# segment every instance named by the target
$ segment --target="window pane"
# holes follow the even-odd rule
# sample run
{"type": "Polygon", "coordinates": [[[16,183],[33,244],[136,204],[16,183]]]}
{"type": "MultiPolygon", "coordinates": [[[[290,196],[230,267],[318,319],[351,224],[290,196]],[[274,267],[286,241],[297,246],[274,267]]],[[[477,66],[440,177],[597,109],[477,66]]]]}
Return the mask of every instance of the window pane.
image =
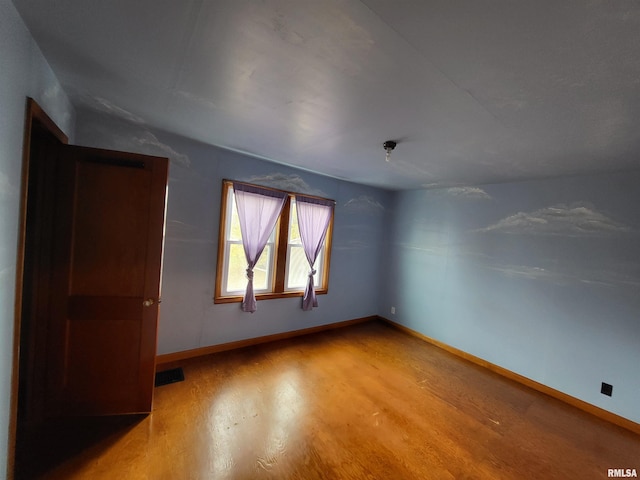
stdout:
{"type": "MultiPolygon", "coordinates": [[[[300,235],[297,214],[295,198],[291,198],[291,203],[288,242],[287,274],[285,285],[285,290],[305,290],[309,271],[309,265],[304,252],[300,235]]],[[[323,250],[321,250],[316,260],[315,265],[316,273],[314,276],[314,283],[315,287],[319,287],[319,279],[322,278],[323,258],[323,250]]]]}
{"type": "Polygon", "coordinates": [[[228,192],[229,192],[227,200],[229,208],[229,213],[231,213],[231,216],[227,230],[227,239],[234,241],[240,241],[242,240],[240,224],[236,206],[235,201],[235,196],[233,190],[233,188],[229,188],[228,192]]]}
{"type": "MultiPolygon", "coordinates": [[[[227,292],[243,292],[246,290],[247,280],[246,273],[247,263],[242,244],[230,244],[227,283],[227,292]]],[[[269,266],[272,249],[271,245],[267,245],[254,269],[254,291],[263,290],[261,291],[270,290],[270,285],[269,266]]]]}
{"type": "MultiPolygon", "coordinates": [[[[239,218],[237,210],[233,188],[229,188],[227,202],[228,209],[227,214],[229,217],[226,231],[227,235],[227,240],[232,241],[242,241],[242,236],[239,218]]],[[[275,232],[278,230],[279,220],[271,233],[268,242],[271,243],[275,243],[275,232]]]]}
{"type": "Polygon", "coordinates": [[[247,282],[246,273],[247,262],[242,244],[230,244],[227,281],[227,292],[236,292],[245,291],[247,282]]]}
{"type": "Polygon", "coordinates": [[[263,290],[270,290],[270,277],[269,273],[271,257],[271,252],[272,250],[271,245],[267,245],[262,253],[260,258],[254,268],[254,291],[263,290]]]}
{"type": "MultiPolygon", "coordinates": [[[[306,287],[309,270],[309,264],[303,249],[302,246],[292,245],[290,246],[288,262],[289,261],[286,285],[286,289],[293,289],[304,290],[306,287]]],[[[317,288],[319,285],[319,280],[321,273],[322,259],[322,251],[318,256],[315,263],[317,272],[314,276],[314,284],[317,288]]]]}
{"type": "MultiPolygon", "coordinates": [[[[226,232],[229,256],[226,260],[226,283],[223,287],[224,294],[241,294],[245,291],[247,282],[246,273],[246,260],[242,243],[242,235],[233,189],[230,185],[227,191],[226,232]]],[[[254,269],[254,292],[268,292],[272,290],[271,282],[273,263],[272,255],[277,226],[272,233],[264,250],[254,269]]]]}
{"type": "Polygon", "coordinates": [[[288,242],[291,244],[301,244],[301,241],[299,229],[297,217],[297,212],[295,199],[292,197],[291,202],[290,216],[289,225],[290,225],[288,242]]]}

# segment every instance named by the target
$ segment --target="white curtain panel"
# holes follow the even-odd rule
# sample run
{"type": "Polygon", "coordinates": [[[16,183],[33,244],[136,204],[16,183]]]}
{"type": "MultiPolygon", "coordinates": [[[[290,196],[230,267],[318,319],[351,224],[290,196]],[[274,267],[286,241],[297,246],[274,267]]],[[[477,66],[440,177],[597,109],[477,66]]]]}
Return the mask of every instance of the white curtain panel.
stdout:
{"type": "Polygon", "coordinates": [[[313,268],[317,257],[322,247],[333,212],[335,204],[335,202],[328,200],[296,195],[296,204],[298,224],[303,248],[310,267],[307,284],[303,298],[302,305],[302,309],[306,311],[311,310],[318,305],[314,287],[314,276],[317,271],[313,268]]]}
{"type": "Polygon", "coordinates": [[[261,188],[261,187],[233,182],[234,193],[241,231],[244,250],[247,263],[247,268],[246,272],[248,281],[241,308],[245,312],[256,312],[257,304],[253,287],[253,269],[259,259],[274,228],[287,198],[287,194],[283,192],[261,188]]]}

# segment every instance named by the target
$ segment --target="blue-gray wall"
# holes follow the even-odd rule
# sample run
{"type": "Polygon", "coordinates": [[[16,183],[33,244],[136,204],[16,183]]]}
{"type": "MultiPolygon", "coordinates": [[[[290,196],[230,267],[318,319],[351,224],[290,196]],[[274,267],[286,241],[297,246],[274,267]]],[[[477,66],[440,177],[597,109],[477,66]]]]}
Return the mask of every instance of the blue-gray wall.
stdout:
{"type": "Polygon", "coordinates": [[[25,109],[27,96],[33,97],[43,107],[66,134],[71,135],[73,128],[73,109],[57,80],[12,4],[9,0],[0,0],[0,479],[6,476],[13,344],[14,309],[21,175],[25,109]]]}
{"type": "MultiPolygon", "coordinates": [[[[167,156],[171,159],[159,334],[158,353],[169,353],[295,330],[378,314],[378,301],[383,275],[379,259],[383,257],[383,235],[390,192],[309,173],[233,152],[201,144],[178,136],[149,129],[143,124],[128,121],[88,109],[78,109],[76,142],[83,145],[167,156]],[[318,297],[319,307],[307,313],[301,310],[301,298],[258,301],[258,311],[252,314],[241,312],[239,303],[214,305],[213,298],[215,279],[222,179],[241,180],[336,199],[329,293],[318,297]]],[[[135,116],[120,112],[130,120],[135,116]]]]}
{"type": "Polygon", "coordinates": [[[382,315],[428,336],[636,422],[640,422],[640,220],[640,171],[504,184],[396,193],[393,200],[394,219],[389,240],[389,275],[382,315]],[[599,394],[602,381],[614,385],[612,398],[599,394]],[[390,313],[391,305],[396,307],[396,315],[390,313]]]}

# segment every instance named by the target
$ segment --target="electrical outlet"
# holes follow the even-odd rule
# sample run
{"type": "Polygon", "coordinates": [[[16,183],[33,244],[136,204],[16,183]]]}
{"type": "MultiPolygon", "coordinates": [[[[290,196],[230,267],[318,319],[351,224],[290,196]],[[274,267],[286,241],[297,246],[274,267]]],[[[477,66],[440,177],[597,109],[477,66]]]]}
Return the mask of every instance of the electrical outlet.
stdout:
{"type": "Polygon", "coordinates": [[[603,394],[611,397],[612,396],[612,392],[613,386],[610,384],[603,382],[602,381],[601,388],[601,393],[603,394]]]}
{"type": "Polygon", "coordinates": [[[393,305],[391,308],[391,314],[395,314],[396,309],[395,308],[393,305]]]}

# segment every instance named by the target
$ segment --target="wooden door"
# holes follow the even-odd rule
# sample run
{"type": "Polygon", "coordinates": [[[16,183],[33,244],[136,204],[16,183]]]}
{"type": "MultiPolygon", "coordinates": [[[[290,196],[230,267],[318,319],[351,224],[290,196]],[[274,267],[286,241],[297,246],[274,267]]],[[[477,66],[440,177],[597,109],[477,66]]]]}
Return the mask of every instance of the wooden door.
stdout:
{"type": "Polygon", "coordinates": [[[157,327],[168,159],[66,145],[60,145],[54,176],[54,206],[51,249],[51,271],[49,283],[45,413],[47,417],[66,415],[97,415],[150,412],[154,385],[157,327]]]}

